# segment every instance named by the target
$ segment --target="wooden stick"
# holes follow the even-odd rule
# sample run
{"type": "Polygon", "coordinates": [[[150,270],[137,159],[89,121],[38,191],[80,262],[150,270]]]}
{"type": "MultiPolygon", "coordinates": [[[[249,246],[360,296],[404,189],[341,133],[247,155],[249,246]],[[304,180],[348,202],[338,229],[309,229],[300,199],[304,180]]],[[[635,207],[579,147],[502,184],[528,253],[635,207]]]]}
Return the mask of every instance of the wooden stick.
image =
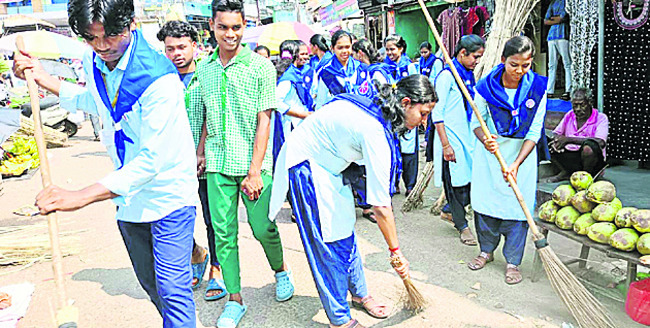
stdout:
{"type": "MultiPolygon", "coordinates": [[[[449,66],[452,73],[459,86],[461,91],[470,104],[474,113],[478,120],[482,130],[488,140],[492,140],[491,134],[479,112],[474,101],[470,95],[464,82],[457,71],[437,29],[423,1],[424,0],[417,0],[420,6],[439,46],[441,49],[446,62],[449,66]]],[[[514,178],[512,175],[508,175],[507,178],[508,182],[513,190],[518,201],[526,217],[526,219],[533,233],[533,239],[538,240],[544,238],[540,233],[536,225],[514,178]]],[[[501,167],[503,173],[509,168],[499,150],[494,153],[501,167]]]]}
{"type": "MultiPolygon", "coordinates": [[[[38,86],[35,81],[31,69],[23,71],[27,82],[34,122],[34,135],[36,142],[40,160],[42,184],[44,189],[52,184],[45,140],[41,122],[38,86]]],[[[56,211],[47,215],[48,226],[52,255],[52,263],[57,294],[58,306],[60,308],[66,307],[68,300],[64,282],[61,247],[59,238],[58,217],[56,211]]],[[[19,35],[16,39],[16,45],[18,50],[14,56],[24,56],[19,52],[25,49],[23,37],[19,35]]]]}

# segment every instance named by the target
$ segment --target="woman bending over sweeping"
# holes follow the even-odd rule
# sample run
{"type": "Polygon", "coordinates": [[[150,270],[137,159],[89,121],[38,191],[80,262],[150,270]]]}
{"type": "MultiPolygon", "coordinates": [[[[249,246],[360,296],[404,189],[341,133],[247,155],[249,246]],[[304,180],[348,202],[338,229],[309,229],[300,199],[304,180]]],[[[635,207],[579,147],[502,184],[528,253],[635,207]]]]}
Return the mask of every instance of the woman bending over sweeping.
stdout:
{"type": "Polygon", "coordinates": [[[351,94],[340,94],[305,120],[289,135],[279,155],[275,170],[269,217],[273,221],[281,208],[288,191],[289,197],[317,289],[331,327],[362,327],[351,316],[347,298],[348,290],[352,295],[353,306],[362,305],[368,301],[368,293],[354,229],[356,219],[352,190],[348,184],[353,177],[348,176],[346,170],[353,162],[364,160],[366,166],[367,186],[367,202],[372,205],[381,231],[387,243],[391,256],[399,258],[404,265],[394,268],[401,277],[409,276],[409,263],[400,250],[391,202],[391,198],[398,175],[399,155],[396,132],[401,133],[415,128],[424,122],[437,99],[432,85],[425,76],[416,75],[404,78],[394,87],[390,85],[377,86],[378,95],[375,99],[351,94]]]}
{"type": "Polygon", "coordinates": [[[528,227],[524,214],[513,192],[506,181],[507,175],[512,175],[517,182],[528,208],[534,208],[537,180],[537,159],[536,144],[540,138],[546,111],[546,88],[547,78],[536,74],[530,70],[535,51],[532,41],[525,36],[517,36],[506,42],[502,55],[502,62],[477,83],[475,102],[494,139],[489,141],[482,131],[474,114],[470,125],[478,139],[485,147],[475,147],[472,173],[471,204],[475,212],[475,226],[481,251],[479,255],[467,265],[471,270],[479,270],[494,259],[493,254],[499,243],[502,234],[505,238],[503,253],[507,263],[505,277],[506,284],[517,284],[523,279],[519,269],[523,256],[528,227]],[[509,167],[503,174],[496,158],[492,155],[498,148],[509,167]]]}

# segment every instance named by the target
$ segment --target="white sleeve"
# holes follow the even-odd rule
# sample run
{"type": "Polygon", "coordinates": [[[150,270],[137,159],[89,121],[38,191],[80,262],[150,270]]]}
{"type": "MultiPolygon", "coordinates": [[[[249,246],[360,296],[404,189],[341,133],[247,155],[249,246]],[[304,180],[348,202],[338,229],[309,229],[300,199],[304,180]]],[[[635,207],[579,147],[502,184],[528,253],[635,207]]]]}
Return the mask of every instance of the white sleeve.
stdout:
{"type": "Polygon", "coordinates": [[[315,101],[315,109],[319,109],[325,104],[330,101],[332,97],[330,94],[329,88],[328,88],[320,77],[319,78],[317,84],[317,93],[315,101]]]}
{"type": "Polygon", "coordinates": [[[278,106],[277,111],[284,114],[290,109],[291,105],[286,101],[291,90],[292,86],[290,81],[281,81],[277,86],[276,93],[278,100],[278,106]]]}
{"type": "MultiPolygon", "coordinates": [[[[483,120],[487,122],[488,114],[487,103],[485,99],[477,92],[475,92],[475,96],[474,101],[480,114],[483,119],[483,120]]],[[[470,126],[472,132],[472,134],[475,129],[480,127],[480,124],[475,114],[473,112],[471,121],[470,126]]]]}

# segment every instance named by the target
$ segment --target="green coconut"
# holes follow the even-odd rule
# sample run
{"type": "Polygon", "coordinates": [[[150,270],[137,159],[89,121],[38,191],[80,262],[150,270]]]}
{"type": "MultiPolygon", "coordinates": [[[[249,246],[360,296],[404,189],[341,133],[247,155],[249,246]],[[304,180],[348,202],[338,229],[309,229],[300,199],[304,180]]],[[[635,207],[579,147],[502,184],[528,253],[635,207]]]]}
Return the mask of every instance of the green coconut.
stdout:
{"type": "Polygon", "coordinates": [[[633,212],[631,216],[632,225],[638,232],[645,233],[650,232],[650,210],[646,209],[640,209],[633,212]]]}
{"type": "Polygon", "coordinates": [[[637,242],[639,238],[638,233],[634,229],[630,228],[623,228],[616,231],[610,236],[609,240],[609,244],[613,247],[620,250],[625,251],[633,251],[636,247],[637,242]]]}
{"type": "Polygon", "coordinates": [[[570,202],[573,207],[581,213],[584,213],[591,212],[593,209],[597,204],[590,201],[586,199],[586,192],[587,191],[583,190],[578,192],[571,198],[570,202]]]}
{"type": "Polygon", "coordinates": [[[584,171],[576,171],[571,175],[570,180],[571,184],[574,188],[576,191],[585,190],[593,183],[593,177],[588,172],[584,171]]]}
{"type": "Polygon", "coordinates": [[[564,230],[568,230],[572,229],[575,222],[580,217],[580,213],[576,209],[571,206],[565,206],[558,211],[556,215],[555,223],[559,228],[564,230]]]}
{"type": "Polygon", "coordinates": [[[613,222],[618,212],[622,207],[620,202],[616,197],[615,201],[600,204],[595,207],[592,212],[592,216],[596,221],[605,222],[613,222]]]}
{"type": "Polygon", "coordinates": [[[597,222],[591,217],[591,213],[585,213],[580,216],[575,222],[573,226],[573,231],[580,235],[587,235],[590,226],[597,222]]]}
{"type": "Polygon", "coordinates": [[[632,215],[637,209],[638,208],[630,207],[625,207],[618,211],[614,220],[615,225],[616,225],[620,228],[624,228],[633,227],[632,220],[632,215]]]}
{"type": "Polygon", "coordinates": [[[539,207],[538,212],[539,217],[542,221],[549,222],[555,222],[557,212],[561,208],[551,200],[549,200],[543,204],[539,207]]]}
{"type": "Polygon", "coordinates": [[[600,203],[605,203],[613,201],[616,196],[616,188],[611,182],[607,181],[597,181],[592,184],[587,190],[587,199],[593,202],[600,203]]]}
{"type": "Polygon", "coordinates": [[[641,235],[638,240],[636,244],[636,247],[639,253],[643,255],[649,255],[650,253],[650,233],[646,233],[642,235],[641,235]]]}
{"type": "Polygon", "coordinates": [[[618,229],[613,223],[607,222],[597,222],[590,226],[587,234],[590,239],[594,241],[599,243],[608,244],[610,236],[618,229]]]}
{"type": "Polygon", "coordinates": [[[556,188],[553,193],[552,196],[553,201],[558,205],[562,207],[569,205],[571,199],[576,193],[572,186],[567,184],[568,185],[561,185],[556,188]]]}

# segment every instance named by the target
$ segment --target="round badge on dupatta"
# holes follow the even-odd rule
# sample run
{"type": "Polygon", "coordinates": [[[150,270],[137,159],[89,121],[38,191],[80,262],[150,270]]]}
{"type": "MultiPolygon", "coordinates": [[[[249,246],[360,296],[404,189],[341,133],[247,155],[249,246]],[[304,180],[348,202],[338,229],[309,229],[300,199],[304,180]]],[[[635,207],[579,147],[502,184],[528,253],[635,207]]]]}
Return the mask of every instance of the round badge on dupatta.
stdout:
{"type": "Polygon", "coordinates": [[[532,99],[528,99],[525,104],[527,108],[532,109],[535,105],[535,101],[532,99]]]}

